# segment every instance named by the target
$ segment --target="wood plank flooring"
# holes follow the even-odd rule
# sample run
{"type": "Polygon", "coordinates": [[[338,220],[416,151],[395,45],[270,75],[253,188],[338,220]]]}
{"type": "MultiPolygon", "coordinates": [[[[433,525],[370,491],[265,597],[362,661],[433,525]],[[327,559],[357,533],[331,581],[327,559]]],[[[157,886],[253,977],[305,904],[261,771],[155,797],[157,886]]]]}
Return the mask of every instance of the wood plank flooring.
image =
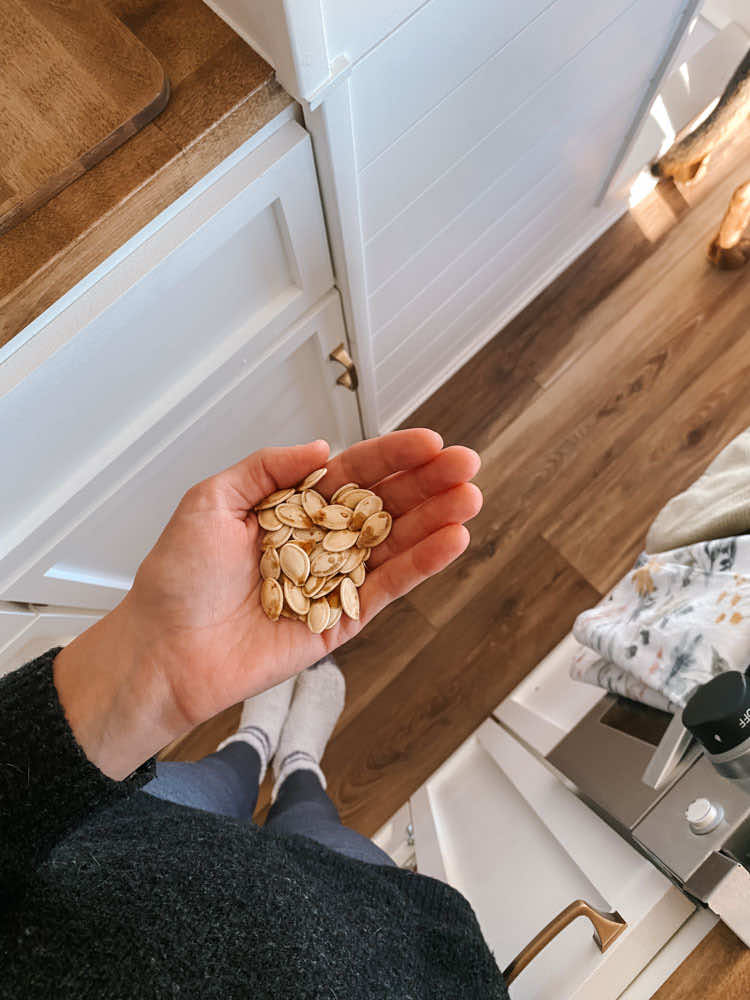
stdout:
{"type": "MultiPolygon", "coordinates": [[[[507,694],[569,630],[578,612],[594,603],[630,566],[660,505],[694,479],[721,447],[750,423],[750,270],[717,273],[704,257],[733,187],[746,177],[750,138],[714,163],[705,180],[690,189],[659,188],[621,220],[411,416],[406,425],[435,427],[448,442],[475,446],[484,461],[478,479],[485,495],[484,509],[470,525],[473,541],[462,559],[382,615],[337,655],[348,680],[348,705],[323,761],[331,793],[345,822],[368,835],[377,830],[507,694]]],[[[169,752],[172,759],[194,759],[208,752],[236,725],[237,708],[213,719],[169,752]]],[[[747,961],[735,938],[722,929],[702,944],[700,961],[711,961],[713,937],[723,963],[736,963],[739,987],[732,993],[723,975],[724,996],[747,995],[747,961]]],[[[688,997],[686,965],[662,998],[688,997]]],[[[267,786],[258,805],[261,817],[269,799],[267,786]]]]}

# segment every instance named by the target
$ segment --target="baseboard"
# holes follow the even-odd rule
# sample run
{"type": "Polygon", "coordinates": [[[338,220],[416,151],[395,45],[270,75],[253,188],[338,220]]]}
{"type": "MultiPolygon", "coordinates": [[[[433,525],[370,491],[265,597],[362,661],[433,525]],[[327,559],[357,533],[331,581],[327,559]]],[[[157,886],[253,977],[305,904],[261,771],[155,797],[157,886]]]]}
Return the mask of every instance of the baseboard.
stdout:
{"type": "Polygon", "coordinates": [[[628,210],[628,203],[623,201],[588,229],[560,258],[517,295],[511,304],[507,305],[498,316],[484,326],[481,330],[463,350],[457,353],[439,373],[420,389],[413,399],[382,422],[379,433],[385,433],[396,428],[439,388],[528,305],[628,210]]]}

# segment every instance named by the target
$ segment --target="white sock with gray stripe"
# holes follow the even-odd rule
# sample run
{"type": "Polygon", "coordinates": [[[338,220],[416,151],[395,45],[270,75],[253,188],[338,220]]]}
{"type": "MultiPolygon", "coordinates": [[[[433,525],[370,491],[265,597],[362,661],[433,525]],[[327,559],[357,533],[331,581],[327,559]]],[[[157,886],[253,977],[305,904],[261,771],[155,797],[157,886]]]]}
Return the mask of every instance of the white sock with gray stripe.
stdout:
{"type": "Polygon", "coordinates": [[[345,681],[343,675],[330,655],[299,675],[291,705],[281,733],[278,747],[273,762],[275,781],[272,797],[274,802],[283,781],[296,770],[310,770],[316,774],[325,789],[326,780],[319,765],[329,738],[344,707],[345,695],[345,681]]]}
{"type": "Polygon", "coordinates": [[[296,678],[293,677],[245,701],[243,705],[239,728],[218,746],[216,750],[220,750],[230,743],[238,741],[246,742],[256,750],[260,758],[261,766],[259,782],[263,781],[268,765],[277,748],[280,736],[293,694],[296,678]]]}

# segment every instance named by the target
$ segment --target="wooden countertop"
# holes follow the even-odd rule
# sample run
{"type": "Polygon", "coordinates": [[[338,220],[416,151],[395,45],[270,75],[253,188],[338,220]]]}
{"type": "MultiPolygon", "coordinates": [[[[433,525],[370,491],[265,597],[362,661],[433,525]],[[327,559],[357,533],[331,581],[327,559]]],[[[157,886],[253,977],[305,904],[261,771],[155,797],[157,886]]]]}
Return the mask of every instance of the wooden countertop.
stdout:
{"type": "Polygon", "coordinates": [[[171,80],[172,94],[166,109],[135,136],[22,222],[0,237],[0,345],[4,344],[198,180],[293,101],[275,81],[273,69],[200,0],[105,0],[108,6],[160,60],[171,80]]]}

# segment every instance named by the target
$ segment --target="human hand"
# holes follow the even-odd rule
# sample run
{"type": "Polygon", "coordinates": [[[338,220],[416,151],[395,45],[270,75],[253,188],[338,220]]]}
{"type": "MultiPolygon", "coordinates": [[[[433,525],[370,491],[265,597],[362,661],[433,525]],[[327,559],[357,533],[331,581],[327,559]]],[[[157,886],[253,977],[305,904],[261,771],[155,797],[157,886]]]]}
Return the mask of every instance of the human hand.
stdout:
{"type": "Polygon", "coordinates": [[[366,581],[360,589],[361,617],[357,622],[343,616],[337,627],[316,636],[303,623],[285,619],[273,624],[263,613],[259,598],[259,527],[251,507],[274,490],[299,483],[311,470],[326,464],[329,446],[321,440],[297,447],[263,449],[234,466],[196,485],[185,495],[157,543],[141,565],[132,589],[118,608],[58,655],[54,679],[75,734],[91,759],[113,776],[126,774],[166,742],[232,704],[276,684],[298,672],[355,635],[382,608],[449,564],[465,549],[470,535],[462,524],[481,509],[480,491],[468,481],[478,472],[479,457],[461,446],[443,449],[440,437],[432,431],[417,428],[358,443],[327,463],[328,473],[315,487],[327,498],[343,483],[354,480],[378,493],[395,520],[388,540],[371,553],[366,581]],[[129,737],[122,724],[96,725],[86,744],[87,714],[76,697],[76,678],[90,677],[93,670],[119,674],[115,696],[105,696],[131,724],[129,737]],[[113,657],[105,648],[115,642],[124,646],[124,663],[119,670],[106,670],[113,657]]]}

